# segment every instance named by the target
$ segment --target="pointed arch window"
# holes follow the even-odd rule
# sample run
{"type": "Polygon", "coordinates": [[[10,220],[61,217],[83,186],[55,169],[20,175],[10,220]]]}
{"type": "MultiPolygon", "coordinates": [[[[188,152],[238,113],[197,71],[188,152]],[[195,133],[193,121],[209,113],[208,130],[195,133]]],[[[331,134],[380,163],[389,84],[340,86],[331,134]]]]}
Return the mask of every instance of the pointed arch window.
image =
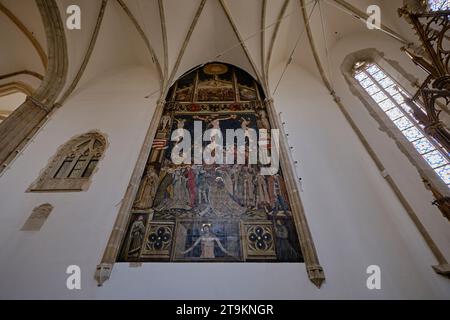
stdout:
{"type": "Polygon", "coordinates": [[[58,149],[58,151],[36,182],[35,181],[28,191],[79,191],[83,190],[88,186],[91,177],[95,171],[96,167],[103,155],[106,148],[106,138],[99,132],[94,131],[76,137],[70,140],[58,149]]]}
{"type": "Polygon", "coordinates": [[[355,72],[353,76],[364,90],[378,106],[379,108],[401,133],[405,139],[414,149],[447,187],[450,187],[450,156],[446,149],[431,137],[425,133],[424,128],[414,116],[413,111],[405,102],[402,94],[408,97],[412,96],[381,68],[378,64],[370,62],[357,62],[354,67],[355,72]]]}

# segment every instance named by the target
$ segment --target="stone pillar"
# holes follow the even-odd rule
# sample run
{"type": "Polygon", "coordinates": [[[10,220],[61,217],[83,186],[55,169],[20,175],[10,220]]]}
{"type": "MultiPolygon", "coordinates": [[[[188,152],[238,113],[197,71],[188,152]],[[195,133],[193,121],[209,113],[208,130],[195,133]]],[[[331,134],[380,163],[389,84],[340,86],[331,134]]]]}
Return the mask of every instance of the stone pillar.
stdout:
{"type": "Polygon", "coordinates": [[[132,208],[134,200],[138,191],[141,178],[143,174],[152,146],[153,140],[159,125],[163,112],[165,104],[165,100],[159,100],[149,127],[147,132],[128,186],[124,196],[121,202],[121,206],[118,213],[112,232],[109,239],[100,264],[97,267],[94,277],[100,287],[107,280],[109,279],[113,266],[118,256],[121,244],[125,236],[126,230],[130,217],[130,212],[132,208]]]}
{"type": "Polygon", "coordinates": [[[319,288],[325,279],[324,271],[319,262],[311,234],[307,222],[302,202],[299,194],[297,178],[293,166],[293,162],[290,155],[288,142],[284,132],[282,124],[274,106],[273,99],[267,99],[265,103],[272,129],[279,129],[280,134],[279,153],[280,162],[284,177],[295,223],[299,239],[300,246],[302,251],[309,279],[319,288]]]}
{"type": "Polygon", "coordinates": [[[45,76],[40,86],[30,97],[5,120],[0,125],[0,173],[7,167],[24,146],[38,130],[54,107],[54,102],[61,91],[64,85],[66,79],[68,66],[67,49],[64,27],[57,4],[54,0],[36,0],[36,4],[40,12],[46,33],[49,60],[45,76]]]}
{"type": "Polygon", "coordinates": [[[0,130],[0,161],[1,165],[0,172],[4,170],[12,159],[16,156],[19,151],[22,144],[26,143],[27,139],[30,135],[43,119],[45,119],[50,110],[44,105],[31,97],[27,97],[26,101],[14,112],[1,123],[0,130]]]}

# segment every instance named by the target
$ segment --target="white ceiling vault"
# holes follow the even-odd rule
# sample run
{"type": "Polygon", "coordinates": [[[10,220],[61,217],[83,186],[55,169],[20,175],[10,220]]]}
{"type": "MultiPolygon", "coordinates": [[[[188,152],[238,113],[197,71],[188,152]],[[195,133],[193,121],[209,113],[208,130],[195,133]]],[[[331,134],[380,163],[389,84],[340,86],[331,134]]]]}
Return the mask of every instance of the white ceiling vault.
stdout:
{"type": "MultiPolygon", "coordinates": [[[[403,4],[402,0],[209,0],[108,0],[92,55],[77,87],[85,86],[102,74],[118,68],[134,65],[145,66],[159,74],[162,94],[181,75],[193,67],[215,60],[231,63],[246,70],[261,82],[267,93],[273,92],[275,84],[279,82],[282,74],[279,67],[276,72],[274,66],[282,65],[288,67],[288,63],[297,63],[318,76],[305,27],[302,11],[302,2],[305,7],[311,32],[319,58],[325,66],[329,54],[336,43],[348,36],[369,31],[363,22],[354,15],[364,15],[369,5],[376,4],[381,7],[383,27],[407,42],[416,41],[414,36],[404,21],[398,18],[396,11],[403,4]]],[[[0,61],[0,85],[15,80],[14,76],[3,79],[2,75],[24,70],[43,74],[45,69],[37,48],[18,26],[4,12],[0,10],[0,38],[2,42],[0,61]]],[[[66,87],[70,86],[79,71],[89,47],[103,0],[57,0],[63,22],[67,19],[66,8],[74,3],[81,7],[82,30],[66,30],[69,60],[69,70],[66,87]]],[[[34,0],[0,0],[0,4],[14,14],[46,52],[45,32],[34,0]]],[[[22,79],[35,89],[38,84],[34,76],[22,79]]]]}

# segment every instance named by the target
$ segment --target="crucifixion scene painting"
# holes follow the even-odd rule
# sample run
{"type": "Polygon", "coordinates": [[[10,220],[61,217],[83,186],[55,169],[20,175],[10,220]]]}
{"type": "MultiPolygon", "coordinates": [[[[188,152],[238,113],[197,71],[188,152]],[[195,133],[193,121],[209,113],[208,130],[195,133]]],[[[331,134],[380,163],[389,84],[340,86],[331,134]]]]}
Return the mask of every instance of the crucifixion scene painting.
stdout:
{"type": "MultiPolygon", "coordinates": [[[[185,129],[186,134],[195,135],[194,122],[204,132],[209,129],[217,129],[225,138],[227,129],[241,129],[245,133],[252,129],[256,132],[260,129],[270,130],[270,122],[262,100],[259,86],[248,74],[234,67],[219,63],[213,63],[191,72],[176,82],[169,93],[169,98],[164,110],[130,215],[130,219],[126,236],[123,242],[120,257],[121,261],[128,261],[237,262],[251,261],[256,262],[302,262],[303,258],[285,183],[281,170],[272,175],[261,175],[261,163],[250,163],[248,156],[251,136],[246,134],[245,163],[210,163],[174,164],[171,158],[172,150],[179,141],[171,138],[174,130],[185,129]]],[[[204,147],[216,138],[211,136],[209,141],[191,139],[192,151],[197,143],[204,147]]]]}

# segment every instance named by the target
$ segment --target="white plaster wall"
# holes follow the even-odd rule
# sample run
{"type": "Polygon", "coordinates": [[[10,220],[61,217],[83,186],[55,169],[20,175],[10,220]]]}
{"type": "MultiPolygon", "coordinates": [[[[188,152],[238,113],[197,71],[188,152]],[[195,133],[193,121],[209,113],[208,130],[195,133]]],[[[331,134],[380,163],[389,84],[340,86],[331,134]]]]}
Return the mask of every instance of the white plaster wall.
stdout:
{"type": "Polygon", "coordinates": [[[440,297],[450,297],[450,282],[434,273],[430,266],[436,262],[412,223],[369,157],[326,90],[318,79],[296,65],[291,65],[281,83],[274,98],[276,107],[282,112],[281,116],[293,150],[293,158],[299,162],[297,171],[302,180],[302,199],[321,263],[327,273],[327,282],[319,295],[329,297],[383,298],[440,297]],[[382,272],[382,290],[378,292],[368,291],[365,286],[366,267],[372,264],[380,265],[382,272]]]}
{"type": "Polygon", "coordinates": [[[3,111],[7,111],[11,112],[13,111],[25,101],[26,97],[25,93],[20,92],[16,92],[14,93],[0,97],[0,110],[3,111]]]}
{"type": "Polygon", "coordinates": [[[95,284],[92,275],[105,247],[138,154],[154,110],[158,94],[148,99],[143,98],[158,88],[158,80],[145,69],[130,67],[125,69],[115,71],[93,80],[82,89],[75,92],[62,108],[58,110],[43,129],[0,179],[0,297],[48,298],[53,297],[69,298],[75,294],[65,289],[65,268],[71,264],[77,264],[82,268],[84,289],[74,296],[85,297],[93,297],[95,284]],[[74,136],[96,129],[107,135],[109,145],[87,192],[61,193],[25,193],[27,188],[45,166],[58,147],[74,136]],[[19,231],[34,207],[47,202],[51,203],[55,208],[39,233],[19,231]]]}
{"type": "MultiPolygon", "coordinates": [[[[433,199],[432,195],[424,186],[417,170],[386,132],[381,131],[378,124],[358,98],[351,93],[340,69],[344,58],[349,54],[362,49],[375,48],[384,54],[385,59],[394,61],[408,73],[421,81],[426,77],[424,73],[410,61],[408,57],[399,50],[402,45],[398,42],[382,34],[368,31],[364,33],[347,38],[339,42],[332,50],[333,82],[336,92],[362,132],[381,160],[389,173],[394,179],[407,199],[413,207],[422,222],[430,232],[433,238],[446,256],[450,261],[450,225],[437,208],[431,205],[433,199]]],[[[410,92],[415,93],[417,89],[412,87],[406,87],[410,92]]]]}
{"type": "Polygon", "coordinates": [[[291,64],[277,92],[275,102],[287,123],[291,143],[295,148],[294,157],[300,161],[298,172],[303,178],[304,191],[301,195],[321,263],[328,278],[320,291],[308,280],[304,264],[244,264],[148,263],[134,269],[125,263],[116,263],[110,279],[99,289],[92,277],[105,247],[154,108],[156,99],[142,98],[156,88],[156,80],[139,67],[118,71],[93,81],[75,94],[55,115],[8,171],[0,179],[0,298],[122,298],[223,299],[370,298],[450,298],[450,282],[435,274],[430,267],[435,261],[407,216],[379,174],[353,133],[319,81],[299,67],[291,64]],[[59,145],[73,136],[96,128],[107,134],[110,144],[88,191],[79,193],[24,193],[59,145]],[[41,230],[36,233],[18,231],[34,207],[46,202],[53,204],[55,208],[41,230]],[[82,272],[82,291],[66,290],[66,267],[72,264],[80,265],[82,272]],[[366,288],[366,267],[372,264],[380,265],[382,272],[382,290],[372,291],[366,288]]]}

